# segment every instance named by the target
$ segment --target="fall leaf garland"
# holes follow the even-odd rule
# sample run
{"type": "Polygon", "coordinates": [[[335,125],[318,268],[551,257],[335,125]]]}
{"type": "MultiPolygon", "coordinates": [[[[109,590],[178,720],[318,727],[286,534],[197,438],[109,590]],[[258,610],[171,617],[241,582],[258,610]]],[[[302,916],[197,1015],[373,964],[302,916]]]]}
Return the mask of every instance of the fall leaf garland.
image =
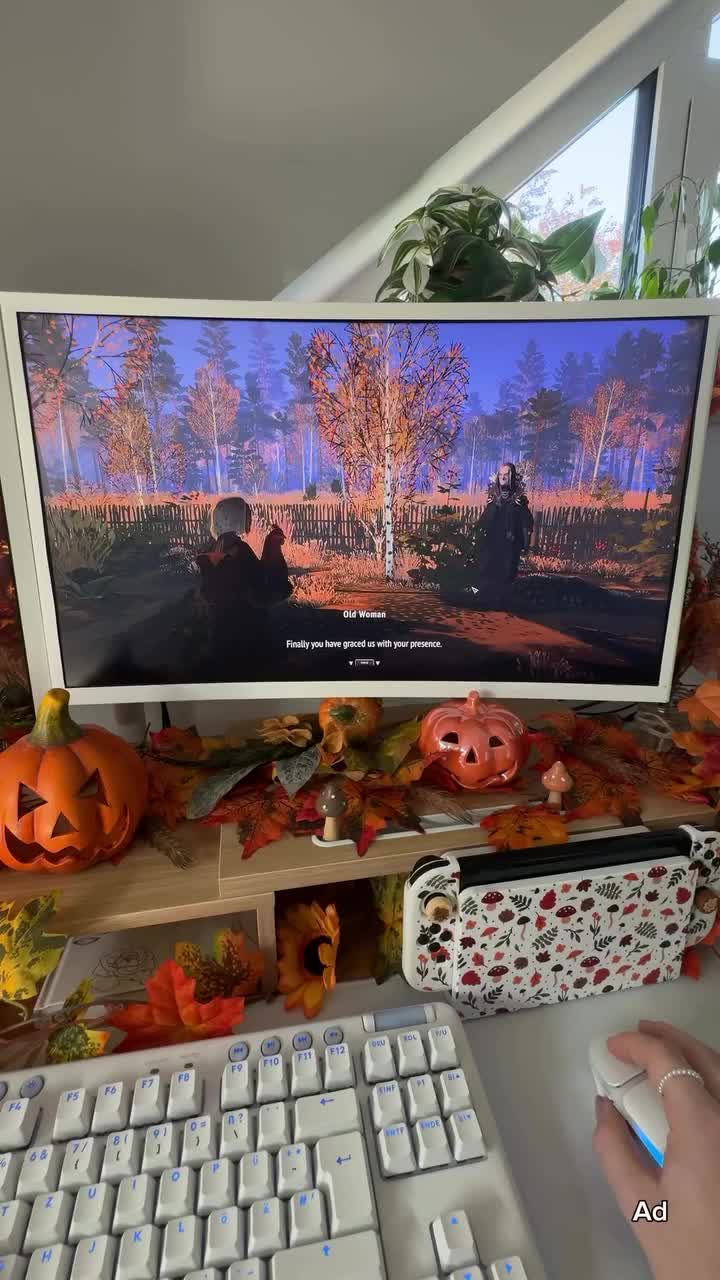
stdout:
{"type": "Polygon", "coordinates": [[[148,1049],[170,1044],[229,1035],[234,1027],[244,1019],[244,997],[216,997],[204,1003],[196,1001],[196,979],[188,977],[175,959],[163,962],[145,984],[148,995],[148,1003],[134,1003],[112,1012],[107,1020],[109,1025],[125,1033],[125,1038],[116,1052],[129,1052],[138,1049],[148,1049]]]}

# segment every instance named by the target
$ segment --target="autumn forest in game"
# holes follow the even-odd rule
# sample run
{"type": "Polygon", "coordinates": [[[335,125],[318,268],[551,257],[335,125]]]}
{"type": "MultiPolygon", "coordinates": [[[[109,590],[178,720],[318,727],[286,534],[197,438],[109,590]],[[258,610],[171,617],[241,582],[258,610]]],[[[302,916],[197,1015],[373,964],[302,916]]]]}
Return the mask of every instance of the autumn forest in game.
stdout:
{"type": "Polygon", "coordinates": [[[338,678],[656,684],[663,644],[704,336],[702,319],[573,319],[569,305],[566,318],[549,320],[304,322],[32,313],[21,316],[21,339],[66,681],[71,686],[338,678]]]}

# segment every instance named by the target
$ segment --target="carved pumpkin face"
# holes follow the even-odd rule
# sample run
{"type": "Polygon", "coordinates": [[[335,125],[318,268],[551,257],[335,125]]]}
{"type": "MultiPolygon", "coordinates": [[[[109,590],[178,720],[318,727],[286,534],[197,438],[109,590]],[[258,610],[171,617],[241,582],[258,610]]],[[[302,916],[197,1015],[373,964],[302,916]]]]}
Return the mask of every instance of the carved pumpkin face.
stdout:
{"type": "Polygon", "coordinates": [[[118,854],[131,841],[147,801],[147,777],[141,761],[128,743],[96,725],[80,729],[69,719],[66,691],[50,691],[41,702],[35,729],[0,756],[0,861],[13,869],[34,872],[66,873],[79,870],[118,854]]]}
{"type": "Polygon", "coordinates": [[[529,747],[526,728],[518,717],[500,704],[483,703],[477,692],[471,692],[467,700],[453,699],[428,712],[422,722],[419,740],[420,751],[426,755],[441,753],[440,759],[447,770],[464,788],[483,789],[506,784],[514,779],[527,758],[529,747]]]}

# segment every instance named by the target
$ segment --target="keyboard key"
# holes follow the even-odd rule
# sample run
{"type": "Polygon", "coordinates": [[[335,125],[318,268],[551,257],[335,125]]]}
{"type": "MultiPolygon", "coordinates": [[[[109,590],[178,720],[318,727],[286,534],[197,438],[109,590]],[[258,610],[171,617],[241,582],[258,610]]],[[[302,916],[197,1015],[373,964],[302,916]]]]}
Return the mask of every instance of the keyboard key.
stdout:
{"type": "Polygon", "coordinates": [[[325,1089],[328,1090],[352,1087],[354,1083],[354,1076],[352,1060],[348,1044],[343,1043],[338,1045],[332,1045],[327,1048],[325,1055],[325,1089]]]}
{"type": "Polygon", "coordinates": [[[398,1064],[399,1074],[404,1077],[425,1073],[428,1069],[428,1064],[422,1039],[417,1031],[401,1032],[397,1039],[398,1064]]]}
{"type": "Polygon", "coordinates": [[[325,1045],[336,1045],[342,1043],[344,1038],[344,1033],[341,1027],[334,1026],[326,1029],[323,1037],[325,1045]]]}
{"type": "Polygon", "coordinates": [[[323,1241],[327,1235],[327,1228],[324,1202],[322,1193],[316,1189],[295,1194],[290,1201],[289,1208],[290,1227],[289,1231],[290,1247],[294,1248],[299,1246],[323,1241]]]}
{"type": "Polygon", "coordinates": [[[53,1131],[53,1141],[58,1142],[85,1137],[89,1133],[93,1109],[93,1098],[87,1089],[74,1089],[61,1094],[57,1106],[53,1131]]]}
{"type": "Polygon", "coordinates": [[[266,1266],[264,1261],[260,1259],[251,1259],[246,1261],[235,1262],[228,1270],[226,1280],[265,1280],[266,1274],[266,1266]]]}
{"type": "Polygon", "coordinates": [[[458,1110],[471,1109],[471,1101],[464,1072],[459,1069],[443,1071],[440,1077],[440,1095],[442,1114],[446,1117],[458,1110]]]}
{"type": "Polygon", "coordinates": [[[443,1026],[431,1028],[428,1033],[428,1044],[431,1070],[437,1072],[458,1066],[457,1052],[452,1032],[448,1026],[443,1026]]]}
{"type": "Polygon", "coordinates": [[[183,1142],[181,1163],[198,1169],[206,1161],[214,1159],[217,1155],[214,1119],[209,1115],[204,1115],[186,1121],[183,1134],[183,1142]]]}
{"type": "Polygon", "coordinates": [[[5,1153],[0,1156],[0,1201],[8,1201],[14,1198],[20,1170],[22,1166],[23,1156],[19,1154],[5,1153]]]}
{"type": "Polygon", "coordinates": [[[171,1078],[167,1112],[168,1120],[174,1120],[185,1119],[196,1115],[200,1112],[202,1104],[202,1079],[196,1070],[192,1068],[188,1068],[181,1071],[175,1072],[171,1078]]]}
{"type": "Polygon", "coordinates": [[[282,1057],[278,1055],[261,1057],[258,1069],[257,1102],[281,1101],[287,1097],[287,1082],[284,1061],[282,1057]]]}
{"type": "Polygon", "coordinates": [[[358,1101],[354,1090],[346,1089],[327,1094],[298,1099],[295,1109],[295,1141],[313,1144],[322,1137],[362,1130],[362,1125],[358,1101]]]}
{"type": "Polygon", "coordinates": [[[146,1132],[141,1166],[143,1173],[160,1174],[167,1169],[177,1165],[179,1157],[179,1128],[171,1124],[164,1124],[151,1126],[146,1132]]]}
{"type": "Polygon", "coordinates": [[[406,1124],[392,1124],[381,1130],[378,1135],[378,1147],[383,1173],[389,1178],[395,1178],[402,1173],[414,1173],[417,1167],[409,1130],[406,1124]]]}
{"type": "Polygon", "coordinates": [[[371,1105],[374,1125],[377,1130],[390,1125],[401,1123],[405,1120],[405,1111],[400,1087],[396,1080],[375,1085],[371,1095],[371,1105]]]}
{"type": "Polygon", "coordinates": [[[21,1253],[31,1209],[30,1205],[23,1201],[16,1200],[0,1204],[0,1256],[21,1253]]]}
{"type": "Polygon", "coordinates": [[[68,1237],[70,1243],[76,1243],[82,1239],[105,1235],[110,1232],[116,1194],[114,1187],[106,1183],[98,1183],[81,1189],[76,1196],[68,1237]]]}
{"type": "Polygon", "coordinates": [[[223,1280],[218,1269],[205,1267],[203,1269],[189,1273],[184,1280],[223,1280]]]}
{"type": "Polygon", "coordinates": [[[221,1089],[221,1110],[226,1111],[252,1105],[254,1098],[253,1083],[249,1063],[246,1061],[237,1063],[228,1063],[223,1070],[221,1089]]]}
{"type": "Polygon", "coordinates": [[[255,1201],[268,1199],[274,1196],[274,1174],[272,1157],[267,1151],[244,1155],[239,1164],[238,1206],[247,1208],[255,1201]]]}
{"type": "Polygon", "coordinates": [[[322,1084],[317,1056],[314,1049],[306,1049],[293,1054],[291,1070],[291,1092],[294,1097],[303,1096],[318,1093],[322,1090],[322,1084]]]}
{"type": "Polygon", "coordinates": [[[56,1191],[63,1157],[62,1147],[50,1145],[30,1148],[25,1155],[19,1177],[17,1191],[17,1198],[33,1200],[39,1194],[56,1191]]]}
{"type": "Polygon", "coordinates": [[[288,1198],[296,1193],[311,1189],[313,1185],[313,1181],[309,1150],[303,1143],[282,1148],[278,1156],[278,1184],[277,1193],[280,1198],[288,1198]]]}
{"type": "Polygon", "coordinates": [[[306,1031],[302,1031],[295,1034],[292,1042],[294,1050],[299,1051],[310,1049],[313,1043],[313,1039],[312,1034],[306,1031]]]}
{"type": "Polygon", "coordinates": [[[260,1107],[259,1112],[258,1136],[257,1145],[258,1149],[266,1149],[275,1153],[290,1141],[290,1119],[283,1102],[266,1104],[260,1107]]]}
{"type": "Polygon", "coordinates": [[[466,1213],[459,1209],[446,1214],[434,1220],[431,1227],[438,1259],[442,1272],[449,1273],[460,1268],[466,1268],[474,1265],[479,1267],[479,1260],[476,1246],[466,1213]]]}
{"type": "Polygon", "coordinates": [[[116,1236],[131,1228],[152,1222],[154,1214],[157,1186],[155,1180],[145,1173],[134,1177],[124,1179],[118,1187],[112,1231],[116,1236]]]}
{"type": "Polygon", "coordinates": [[[134,1087],[130,1117],[130,1127],[159,1124],[165,1120],[165,1091],[159,1073],[137,1079],[134,1087]]]}
{"type": "MultiPolygon", "coordinates": [[[[480,1267],[472,1266],[453,1271],[448,1280],[485,1280],[485,1276],[480,1267]]],[[[495,1280],[494,1275],[490,1280],[495,1280]]],[[[507,1280],[507,1277],[503,1277],[503,1280],[507,1280]]]]}
{"type": "Polygon", "coordinates": [[[270,1036],[263,1040],[261,1046],[261,1055],[268,1056],[277,1055],[281,1053],[282,1046],[280,1038],[276,1036],[270,1036]]]}
{"type": "Polygon", "coordinates": [[[108,1280],[113,1274],[118,1241],[108,1233],[92,1238],[83,1239],[76,1249],[71,1274],[71,1280],[108,1280]]]}
{"type": "Polygon", "coordinates": [[[26,1079],[20,1088],[19,1093],[20,1097],[27,1098],[33,1098],[38,1096],[42,1092],[45,1082],[43,1075],[36,1075],[26,1079]]]}
{"type": "Polygon", "coordinates": [[[472,1110],[457,1111],[449,1117],[448,1130],[452,1144],[454,1159],[459,1162],[486,1157],[486,1150],[483,1137],[476,1113],[472,1110]]]}
{"type": "Polygon", "coordinates": [[[248,1257],[267,1258],[286,1247],[285,1206],[277,1197],[251,1204],[248,1216],[248,1257]]]}
{"type": "Polygon", "coordinates": [[[195,1212],[197,1174],[189,1167],[176,1168],[165,1170],[160,1179],[155,1217],[156,1225],[164,1225],[174,1218],[182,1218],[195,1212]]]}
{"type": "Polygon", "coordinates": [[[519,1257],[514,1256],[494,1262],[489,1266],[489,1280],[528,1280],[527,1273],[522,1261],[519,1257]]]}
{"type": "Polygon", "coordinates": [[[368,1084],[392,1079],[396,1076],[395,1064],[389,1038],[385,1036],[376,1036],[366,1041],[363,1053],[365,1073],[368,1084]]]}
{"type": "Polygon", "coordinates": [[[346,1235],[376,1226],[370,1178],[363,1139],[360,1133],[351,1133],[339,1137],[323,1139],[318,1142],[315,1153],[317,1187],[326,1193],[329,1204],[330,1232],[332,1236],[346,1235]]]}
{"type": "Polygon", "coordinates": [[[121,1132],[109,1134],[107,1139],[100,1181],[118,1184],[126,1177],[132,1176],[140,1172],[140,1166],[142,1146],[142,1135],[137,1130],[127,1129],[121,1132]]]}
{"type": "Polygon", "coordinates": [[[98,1092],[92,1123],[92,1131],[97,1134],[103,1134],[123,1130],[127,1127],[129,1114],[130,1100],[130,1092],[127,1084],[118,1081],[102,1085],[98,1092]]]}
{"type": "Polygon", "coordinates": [[[103,1143],[98,1139],[90,1137],[71,1141],[67,1145],[59,1180],[59,1188],[76,1192],[82,1187],[96,1183],[99,1179],[103,1153],[103,1143]]]}
{"type": "Polygon", "coordinates": [[[429,1074],[425,1074],[409,1078],[407,1086],[408,1110],[409,1120],[415,1121],[439,1114],[439,1108],[432,1078],[429,1074]]]}
{"type": "Polygon", "coordinates": [[[249,1057],[250,1047],[247,1042],[237,1041],[228,1049],[228,1058],[231,1063],[244,1061],[249,1057]]]}
{"type": "MultiPolygon", "coordinates": [[[[385,1274],[377,1235],[373,1232],[367,1232],[305,1246],[276,1254],[273,1260],[273,1280],[330,1280],[384,1280],[385,1274]]],[[[232,1269],[228,1274],[228,1280],[239,1280],[232,1269]]]]}
{"type": "Polygon", "coordinates": [[[155,1226],[144,1225],[140,1228],[136,1228],[126,1231],[121,1238],[115,1280],[154,1280],[157,1274],[160,1257],[161,1229],[155,1226]]]}
{"type": "Polygon", "coordinates": [[[221,1157],[226,1157],[236,1160],[253,1149],[251,1113],[247,1110],[227,1113],[222,1118],[220,1152],[221,1157]]]}
{"type": "Polygon", "coordinates": [[[414,1134],[419,1168],[424,1169],[448,1165],[450,1161],[450,1151],[443,1123],[439,1116],[420,1120],[414,1127],[414,1134]]]}
{"type": "Polygon", "coordinates": [[[73,1197],[70,1193],[62,1191],[47,1195],[38,1196],[33,1203],[25,1237],[24,1252],[28,1253],[46,1246],[64,1243],[67,1238],[73,1207],[73,1197]]]}
{"type": "Polygon", "coordinates": [[[183,1277],[189,1272],[199,1269],[202,1265],[203,1233],[203,1221],[195,1216],[186,1216],[167,1223],[164,1232],[160,1273],[164,1277],[183,1277]]]}
{"type": "Polygon", "coordinates": [[[19,1255],[14,1254],[0,1257],[0,1280],[24,1280],[26,1273],[27,1263],[27,1259],[19,1255]]]}
{"type": "Polygon", "coordinates": [[[0,1151],[12,1151],[26,1148],[31,1141],[36,1125],[39,1112],[39,1104],[34,1099],[21,1099],[7,1100],[0,1105],[0,1151]]]}
{"type": "Polygon", "coordinates": [[[199,1191],[197,1212],[199,1216],[206,1217],[214,1210],[234,1205],[236,1201],[236,1179],[235,1166],[226,1158],[205,1163],[200,1170],[199,1191]]]}
{"type": "Polygon", "coordinates": [[[227,1267],[245,1252],[244,1243],[244,1216],[242,1211],[236,1207],[232,1206],[224,1209],[212,1211],[207,1221],[205,1255],[204,1262],[206,1267],[227,1267]]]}
{"type": "Polygon", "coordinates": [[[51,1247],[39,1248],[33,1252],[26,1275],[25,1280],[69,1280],[73,1256],[73,1248],[63,1244],[57,1244],[51,1247]]]}

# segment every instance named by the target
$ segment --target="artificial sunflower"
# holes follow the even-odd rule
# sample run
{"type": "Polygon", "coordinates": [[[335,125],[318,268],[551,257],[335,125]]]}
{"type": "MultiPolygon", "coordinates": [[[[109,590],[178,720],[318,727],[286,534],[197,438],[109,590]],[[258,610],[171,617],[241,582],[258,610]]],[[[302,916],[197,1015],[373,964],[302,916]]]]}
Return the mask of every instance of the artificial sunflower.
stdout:
{"type": "Polygon", "coordinates": [[[288,908],[282,925],[278,926],[278,991],[285,995],[285,1007],[289,1010],[302,1004],[305,1018],[314,1018],[322,1007],[326,991],[332,991],[336,984],[335,968],[340,939],[340,922],[335,905],[330,905],[324,910],[315,901],[311,904],[296,904],[288,908]]]}
{"type": "Polygon", "coordinates": [[[262,721],[258,729],[259,736],[266,742],[272,745],[279,745],[288,743],[296,747],[306,747],[312,740],[312,729],[307,723],[301,722],[297,716],[291,715],[268,718],[262,721]]]}

